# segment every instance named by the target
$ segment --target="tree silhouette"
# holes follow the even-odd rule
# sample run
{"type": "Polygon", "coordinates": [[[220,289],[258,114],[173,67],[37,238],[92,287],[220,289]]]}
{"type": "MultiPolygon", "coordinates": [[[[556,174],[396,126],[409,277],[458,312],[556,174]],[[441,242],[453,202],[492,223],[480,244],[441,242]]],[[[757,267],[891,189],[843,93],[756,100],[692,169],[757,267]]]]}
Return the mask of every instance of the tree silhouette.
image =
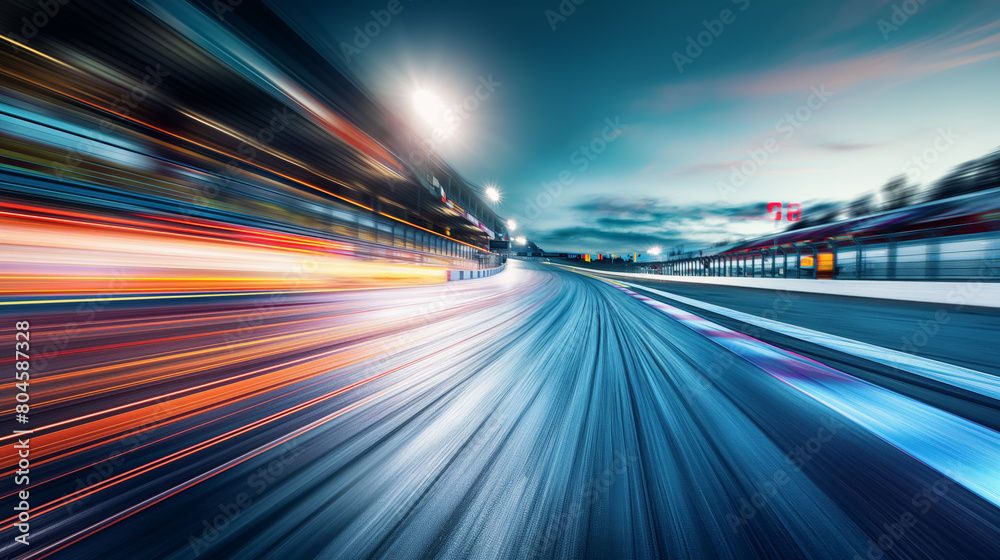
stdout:
{"type": "Polygon", "coordinates": [[[904,208],[912,203],[914,187],[909,184],[907,178],[903,175],[899,175],[889,180],[881,189],[883,210],[894,210],[904,208]]]}
{"type": "Polygon", "coordinates": [[[987,155],[960,165],[938,180],[931,188],[928,194],[928,200],[939,200],[961,195],[1000,187],[1000,149],[987,155]]]}

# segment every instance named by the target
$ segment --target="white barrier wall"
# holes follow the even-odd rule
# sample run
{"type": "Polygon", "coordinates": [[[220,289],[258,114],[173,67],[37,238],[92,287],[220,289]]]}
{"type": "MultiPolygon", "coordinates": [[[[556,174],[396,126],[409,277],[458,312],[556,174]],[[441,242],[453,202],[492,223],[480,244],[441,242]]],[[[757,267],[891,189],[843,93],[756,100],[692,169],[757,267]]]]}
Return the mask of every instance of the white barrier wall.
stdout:
{"type": "MultiPolygon", "coordinates": [[[[976,279],[960,282],[856,280],[832,280],[728,277],[679,276],[610,272],[599,271],[602,276],[694,284],[701,284],[788,291],[841,296],[870,298],[951,305],[1000,308],[1000,283],[980,281],[976,279]]],[[[581,272],[599,272],[590,269],[574,267],[569,267],[581,272]]]]}
{"type": "Polygon", "coordinates": [[[454,281],[474,279],[483,278],[495,275],[504,270],[506,265],[505,264],[495,268],[483,270],[451,270],[447,271],[447,281],[454,281]]]}

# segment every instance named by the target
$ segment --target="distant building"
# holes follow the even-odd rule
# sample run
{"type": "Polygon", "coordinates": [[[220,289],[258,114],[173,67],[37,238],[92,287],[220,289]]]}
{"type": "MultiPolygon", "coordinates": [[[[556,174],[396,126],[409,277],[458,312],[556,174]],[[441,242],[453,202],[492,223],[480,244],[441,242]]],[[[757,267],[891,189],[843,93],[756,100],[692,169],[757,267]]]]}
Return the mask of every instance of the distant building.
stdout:
{"type": "Polygon", "coordinates": [[[544,250],[539,247],[534,243],[528,240],[526,244],[520,245],[513,241],[492,240],[489,244],[490,251],[498,253],[502,255],[529,257],[541,257],[545,256],[544,250]]]}

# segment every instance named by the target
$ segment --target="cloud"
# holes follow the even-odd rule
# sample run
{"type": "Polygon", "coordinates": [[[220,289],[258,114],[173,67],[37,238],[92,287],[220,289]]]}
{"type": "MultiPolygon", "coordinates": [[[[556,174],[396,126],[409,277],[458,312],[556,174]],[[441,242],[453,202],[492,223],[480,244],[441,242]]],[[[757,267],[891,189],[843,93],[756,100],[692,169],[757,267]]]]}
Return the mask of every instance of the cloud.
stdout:
{"type": "Polygon", "coordinates": [[[759,203],[752,203],[740,205],[734,205],[717,202],[706,204],[689,204],[685,205],[671,204],[655,197],[643,197],[631,199],[599,196],[577,204],[572,209],[584,215],[596,216],[600,219],[614,218],[632,223],[668,220],[703,220],[721,217],[748,217],[762,215],[767,204],[759,203]]]}
{"type": "Polygon", "coordinates": [[[762,176],[785,175],[815,174],[830,173],[830,170],[816,168],[794,168],[790,169],[776,169],[761,171],[754,175],[758,177],[762,176]]]}
{"type": "Polygon", "coordinates": [[[658,244],[675,245],[684,241],[683,237],[676,234],[656,235],[627,232],[608,231],[600,228],[583,226],[576,226],[556,230],[540,237],[541,241],[540,245],[549,251],[568,247],[570,251],[591,252],[612,252],[643,251],[650,246],[658,244]],[[554,249],[548,246],[556,246],[554,249]]]}
{"type": "Polygon", "coordinates": [[[652,98],[636,103],[643,107],[655,107],[662,111],[671,111],[728,98],[766,98],[802,92],[813,86],[823,85],[836,92],[868,85],[882,84],[897,85],[952,69],[993,59],[1000,57],[1000,19],[963,30],[948,31],[935,36],[867,53],[843,56],[833,51],[812,51],[778,67],[762,71],[718,78],[701,82],[663,85],[654,91],[652,98]]]}
{"type": "Polygon", "coordinates": [[[622,252],[638,250],[653,245],[668,247],[688,243],[709,245],[727,237],[729,233],[755,234],[765,217],[766,203],[731,205],[721,203],[681,205],[669,203],[656,197],[622,198],[599,196],[582,201],[570,209],[575,222],[583,225],[562,228],[536,235],[532,238],[548,250],[561,249],[580,251],[603,251],[622,252]],[[753,226],[747,230],[746,224],[753,226]]]}
{"type": "Polygon", "coordinates": [[[855,28],[861,25],[870,25],[876,15],[883,13],[893,0],[848,0],[841,3],[837,13],[825,31],[825,35],[830,35],[842,31],[855,28]]]}
{"type": "MultiPolygon", "coordinates": [[[[727,160],[718,162],[710,162],[686,166],[663,173],[664,177],[683,175],[717,175],[722,173],[727,175],[732,172],[734,167],[739,167],[745,160],[727,160]]],[[[783,175],[828,173],[828,170],[817,168],[791,168],[787,169],[769,169],[756,172],[754,176],[783,175]]],[[[840,144],[822,145],[826,149],[839,151],[858,150],[878,146],[878,144],[853,144],[844,143],[840,144]]]]}
{"type": "Polygon", "coordinates": [[[667,174],[674,175],[697,175],[707,173],[715,173],[721,171],[728,171],[731,166],[738,166],[743,160],[726,160],[724,161],[698,163],[672,170],[667,174]]]}
{"type": "MultiPolygon", "coordinates": [[[[628,199],[599,196],[581,202],[572,207],[577,225],[539,233],[532,236],[533,240],[548,251],[627,253],[633,251],[641,252],[651,246],[658,245],[666,249],[682,245],[689,249],[698,249],[712,246],[720,242],[757,238],[772,234],[776,225],[782,228],[791,227],[792,223],[776,223],[767,216],[767,202],[730,205],[720,203],[683,205],[670,204],[654,196],[628,199]]],[[[823,219],[847,208],[848,202],[812,199],[802,203],[802,219],[823,219]]]]}
{"type": "Polygon", "coordinates": [[[826,150],[838,152],[846,152],[861,151],[883,146],[885,144],[875,143],[853,142],[827,142],[819,145],[819,148],[826,150]]]}

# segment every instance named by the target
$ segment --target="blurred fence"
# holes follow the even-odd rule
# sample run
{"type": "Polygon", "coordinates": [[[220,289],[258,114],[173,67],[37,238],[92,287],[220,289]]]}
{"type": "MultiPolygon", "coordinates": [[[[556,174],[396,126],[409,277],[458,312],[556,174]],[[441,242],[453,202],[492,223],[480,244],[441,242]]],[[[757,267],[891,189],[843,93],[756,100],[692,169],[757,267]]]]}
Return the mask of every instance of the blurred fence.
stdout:
{"type": "Polygon", "coordinates": [[[501,256],[471,245],[458,242],[429,231],[387,218],[359,214],[348,210],[334,207],[329,210],[330,228],[335,236],[349,239],[358,244],[360,254],[431,265],[440,265],[464,269],[490,269],[501,265],[503,260],[501,256]]]}
{"type": "Polygon", "coordinates": [[[670,275],[784,278],[806,278],[933,281],[977,279],[985,281],[1000,281],[995,268],[1000,259],[1000,232],[993,232],[945,236],[938,232],[921,232],[937,236],[918,239],[898,239],[902,236],[885,235],[828,239],[822,242],[800,243],[707,256],[685,256],[672,258],[658,263],[641,263],[628,267],[633,272],[670,275]],[[984,275],[984,267],[992,272],[984,275]]]}

